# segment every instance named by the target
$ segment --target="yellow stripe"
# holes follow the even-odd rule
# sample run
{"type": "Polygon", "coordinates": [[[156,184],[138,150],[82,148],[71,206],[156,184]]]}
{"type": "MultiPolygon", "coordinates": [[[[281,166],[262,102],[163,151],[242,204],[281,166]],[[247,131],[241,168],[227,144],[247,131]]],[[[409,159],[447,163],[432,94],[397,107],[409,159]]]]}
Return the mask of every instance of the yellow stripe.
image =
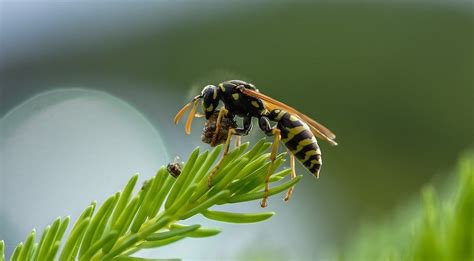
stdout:
{"type": "Polygon", "coordinates": [[[288,132],[288,137],[286,139],[282,139],[282,141],[286,143],[287,142],[291,140],[292,138],[305,130],[306,130],[305,126],[296,126],[298,127],[291,128],[287,128],[288,132]]]}
{"type": "Polygon", "coordinates": [[[322,165],[322,163],[318,160],[312,160],[311,163],[311,165],[307,168],[311,169],[311,168],[315,166],[313,165],[319,164],[317,165],[322,165]]]}
{"type": "Polygon", "coordinates": [[[277,117],[275,118],[279,121],[286,113],[285,111],[281,111],[281,109],[278,113],[277,117]]]}
{"type": "Polygon", "coordinates": [[[300,120],[296,117],[297,116],[291,115],[290,118],[290,120],[295,122],[300,120]]]}
{"type": "Polygon", "coordinates": [[[300,162],[304,163],[308,160],[309,160],[311,156],[316,155],[318,155],[317,151],[313,150],[310,150],[305,153],[305,158],[300,162]]]}
{"type": "Polygon", "coordinates": [[[219,87],[221,90],[221,91],[225,92],[225,88],[222,82],[221,84],[220,82],[219,87]]]}
{"type": "Polygon", "coordinates": [[[234,93],[233,95],[232,93],[232,98],[233,96],[234,100],[238,100],[239,98],[239,94],[238,93],[234,93]]]}
{"type": "Polygon", "coordinates": [[[314,141],[310,138],[306,138],[308,139],[301,140],[298,144],[296,150],[292,152],[295,154],[302,150],[305,146],[312,144],[314,141]]]}
{"type": "Polygon", "coordinates": [[[251,103],[254,107],[259,108],[260,107],[257,101],[251,101],[251,103]]]}
{"type": "Polygon", "coordinates": [[[214,87],[213,92],[213,99],[215,100],[217,97],[217,91],[214,87]]]}

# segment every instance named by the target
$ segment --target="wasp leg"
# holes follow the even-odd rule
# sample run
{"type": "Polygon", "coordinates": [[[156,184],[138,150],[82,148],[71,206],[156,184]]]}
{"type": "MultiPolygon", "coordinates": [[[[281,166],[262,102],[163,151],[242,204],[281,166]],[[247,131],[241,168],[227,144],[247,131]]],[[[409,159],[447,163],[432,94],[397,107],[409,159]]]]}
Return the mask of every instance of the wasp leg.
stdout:
{"type": "MultiPolygon", "coordinates": [[[[288,152],[290,156],[291,175],[291,179],[294,179],[296,177],[295,166],[295,157],[288,149],[288,152]]],[[[294,186],[292,186],[287,192],[285,197],[284,200],[285,201],[289,201],[290,197],[291,198],[294,188],[294,186]]]]}
{"type": "Polygon", "coordinates": [[[280,140],[281,140],[280,131],[278,128],[273,128],[272,131],[273,137],[274,135],[274,140],[272,145],[272,149],[270,157],[271,159],[271,163],[268,168],[267,173],[265,180],[265,189],[263,195],[263,197],[261,203],[261,207],[263,208],[267,206],[267,202],[269,187],[269,183],[270,177],[272,173],[272,169],[274,165],[276,159],[276,155],[278,151],[278,148],[280,140]]]}
{"type": "Polygon", "coordinates": [[[230,144],[232,137],[235,133],[235,129],[231,128],[230,128],[228,132],[228,136],[225,143],[224,148],[223,156],[221,158],[211,171],[208,177],[208,187],[210,188],[212,185],[212,178],[216,175],[218,170],[219,170],[221,164],[227,155],[229,150],[230,144]]]}
{"type": "Polygon", "coordinates": [[[216,128],[211,141],[211,146],[215,146],[217,141],[218,136],[221,129],[222,123],[222,117],[224,117],[228,112],[228,110],[223,107],[222,107],[219,112],[218,117],[216,121],[216,128]]]}

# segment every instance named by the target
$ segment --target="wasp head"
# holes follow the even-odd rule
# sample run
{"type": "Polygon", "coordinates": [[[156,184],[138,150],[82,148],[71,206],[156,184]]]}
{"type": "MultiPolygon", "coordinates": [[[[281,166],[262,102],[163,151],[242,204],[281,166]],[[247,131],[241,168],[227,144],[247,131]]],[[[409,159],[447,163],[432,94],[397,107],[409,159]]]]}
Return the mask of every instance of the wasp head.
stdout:
{"type": "Polygon", "coordinates": [[[218,93],[218,89],[216,86],[212,85],[207,85],[202,91],[202,106],[203,110],[205,113],[206,119],[209,119],[211,116],[215,111],[218,105],[219,101],[218,93]]]}

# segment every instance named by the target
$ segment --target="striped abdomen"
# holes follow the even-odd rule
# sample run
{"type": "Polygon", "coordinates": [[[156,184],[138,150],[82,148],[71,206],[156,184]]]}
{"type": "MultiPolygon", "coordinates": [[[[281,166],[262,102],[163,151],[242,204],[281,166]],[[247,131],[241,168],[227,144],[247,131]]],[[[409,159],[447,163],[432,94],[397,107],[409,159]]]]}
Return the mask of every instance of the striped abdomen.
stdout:
{"type": "Polygon", "coordinates": [[[281,137],[286,146],[295,157],[312,173],[317,176],[319,176],[319,172],[322,164],[321,152],[315,137],[307,125],[297,117],[285,111],[277,110],[277,113],[271,113],[277,117],[273,118],[278,122],[277,127],[281,132],[281,137]]]}

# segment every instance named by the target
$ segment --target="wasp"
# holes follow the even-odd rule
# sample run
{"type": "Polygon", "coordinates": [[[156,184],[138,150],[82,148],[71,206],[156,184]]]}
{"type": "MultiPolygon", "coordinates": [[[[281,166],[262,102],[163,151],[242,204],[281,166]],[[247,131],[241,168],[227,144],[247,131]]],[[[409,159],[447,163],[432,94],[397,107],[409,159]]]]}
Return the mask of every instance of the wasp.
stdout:
{"type": "MultiPolygon", "coordinates": [[[[290,106],[259,92],[253,84],[238,80],[230,80],[214,85],[208,85],[204,87],[200,95],[196,96],[177,113],[174,119],[175,125],[179,122],[185,112],[191,107],[191,112],[187,119],[185,127],[186,134],[190,134],[192,119],[197,116],[196,111],[197,104],[201,99],[204,115],[208,121],[219,111],[216,121],[215,131],[210,143],[213,147],[219,140],[219,132],[222,126],[222,119],[233,119],[240,116],[243,120],[243,127],[229,128],[227,138],[225,142],[223,156],[213,169],[208,178],[208,185],[212,186],[212,176],[217,172],[220,164],[227,154],[232,136],[246,136],[252,128],[252,118],[257,118],[260,129],[268,136],[274,137],[270,159],[271,161],[265,181],[265,186],[261,206],[266,208],[269,188],[269,181],[273,165],[276,159],[279,143],[283,142],[290,154],[291,178],[295,178],[295,157],[313,174],[318,178],[322,164],[321,153],[316,137],[336,146],[336,135],[324,126],[290,106]],[[223,102],[223,106],[218,110],[219,102],[223,102]],[[269,121],[277,123],[272,127],[269,121]]],[[[288,190],[284,200],[289,201],[293,191],[293,187],[288,190]]]]}

